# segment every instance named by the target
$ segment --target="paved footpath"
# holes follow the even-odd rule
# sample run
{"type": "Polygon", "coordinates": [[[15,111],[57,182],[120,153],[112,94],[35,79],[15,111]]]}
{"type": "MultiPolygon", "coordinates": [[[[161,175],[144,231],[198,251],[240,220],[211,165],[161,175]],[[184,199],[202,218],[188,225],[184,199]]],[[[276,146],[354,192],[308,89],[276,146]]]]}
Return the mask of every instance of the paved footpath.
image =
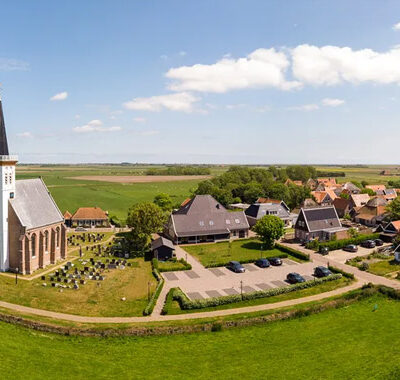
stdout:
{"type": "MultiPolygon", "coordinates": [[[[340,295],[349,291],[359,288],[364,284],[369,282],[394,288],[400,290],[400,282],[371,274],[360,270],[356,268],[339,262],[328,256],[325,257],[297,245],[296,249],[309,254],[315,265],[316,266],[330,264],[355,275],[357,281],[348,286],[306,297],[274,303],[239,308],[214,311],[164,316],[160,315],[166,295],[169,289],[168,286],[164,288],[158,300],[152,315],[145,317],[92,317],[75,315],[55,312],[23,306],[2,301],[0,301],[0,307],[26,314],[30,314],[55,319],[83,323],[115,324],[122,323],[140,323],[169,321],[206,318],[216,317],[246,313],[269,310],[292,306],[313,301],[317,301],[334,296],[340,295]]],[[[201,264],[190,255],[188,254],[187,259],[194,269],[198,269],[203,268],[201,264]]],[[[187,253],[179,247],[177,253],[178,259],[187,253]]],[[[292,247],[294,245],[285,244],[286,245],[292,247]]]]}

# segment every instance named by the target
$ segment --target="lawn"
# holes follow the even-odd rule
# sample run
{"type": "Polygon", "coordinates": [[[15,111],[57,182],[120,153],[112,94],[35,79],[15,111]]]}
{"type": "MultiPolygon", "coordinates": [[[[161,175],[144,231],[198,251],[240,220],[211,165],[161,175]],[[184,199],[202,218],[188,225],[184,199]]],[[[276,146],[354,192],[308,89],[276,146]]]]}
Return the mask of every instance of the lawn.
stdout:
{"type": "Polygon", "coordinates": [[[91,378],[104,379],[114,378],[125,379],[143,378],[150,379],[207,379],[211,378],[228,379],[240,378],[249,379],[398,379],[400,375],[400,365],[397,359],[400,352],[400,347],[394,343],[400,334],[398,319],[400,312],[400,303],[378,295],[347,306],[300,318],[255,326],[205,333],[143,337],[100,338],[63,336],[40,332],[5,323],[0,323],[2,370],[10,378],[42,379],[56,376],[62,378],[86,379],[89,373],[91,378]]]}
{"type": "MultiPolygon", "coordinates": [[[[14,278],[0,276],[0,300],[41,309],[80,315],[93,316],[141,316],[143,311],[147,304],[148,290],[148,283],[150,283],[150,289],[153,293],[157,284],[151,272],[151,262],[145,262],[143,258],[129,259],[133,266],[122,269],[105,270],[106,278],[97,285],[97,281],[89,280],[77,290],[69,289],[60,289],[51,287],[47,275],[45,282],[39,278],[31,281],[20,279],[16,286],[14,278]],[[46,288],[41,284],[47,283],[46,288]],[[123,296],[126,300],[122,301],[123,296]]],[[[74,262],[78,268],[83,269],[77,258],[74,262]]],[[[91,256],[86,252],[84,257],[91,256]]]]}
{"type": "MultiPolygon", "coordinates": [[[[236,240],[230,243],[228,242],[221,242],[209,244],[202,244],[181,246],[184,250],[198,258],[199,261],[205,266],[212,266],[218,264],[222,266],[233,260],[242,262],[245,261],[255,260],[261,257],[273,257],[281,255],[285,253],[278,249],[266,250],[262,250],[262,242],[256,239],[246,239],[242,240],[236,240]]],[[[292,259],[297,260],[297,259],[291,257],[292,259]]]]}
{"type": "Polygon", "coordinates": [[[386,258],[380,257],[378,258],[374,257],[374,253],[369,256],[365,257],[357,257],[350,260],[349,259],[347,263],[356,267],[360,268],[363,263],[367,263],[368,267],[367,272],[377,275],[383,276],[393,277],[389,274],[394,274],[400,271],[400,264],[395,261],[393,255],[386,258]]]}
{"type": "Polygon", "coordinates": [[[243,301],[241,302],[222,305],[215,307],[210,307],[201,309],[185,310],[181,309],[177,301],[172,301],[167,314],[180,314],[204,312],[219,310],[230,309],[274,303],[292,299],[296,299],[313,295],[334,290],[351,284],[352,281],[344,277],[341,279],[324,283],[317,286],[288,293],[275,296],[243,301]]]}

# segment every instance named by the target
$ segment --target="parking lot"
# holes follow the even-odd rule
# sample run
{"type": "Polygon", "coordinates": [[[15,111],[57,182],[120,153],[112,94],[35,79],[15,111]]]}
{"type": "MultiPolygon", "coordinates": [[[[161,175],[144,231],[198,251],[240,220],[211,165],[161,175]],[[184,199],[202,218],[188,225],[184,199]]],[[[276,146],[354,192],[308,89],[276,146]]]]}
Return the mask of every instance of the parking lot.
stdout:
{"type": "Polygon", "coordinates": [[[288,273],[292,272],[296,272],[302,275],[306,280],[311,280],[315,278],[312,275],[314,270],[315,264],[311,263],[300,263],[284,258],[282,266],[264,268],[260,268],[253,264],[244,264],[246,271],[245,273],[235,273],[224,267],[206,269],[197,262],[197,265],[193,265],[193,269],[189,271],[166,272],[162,274],[166,281],[169,287],[180,287],[187,295],[191,300],[240,294],[241,290],[245,293],[275,288],[290,285],[285,281],[288,273]]]}

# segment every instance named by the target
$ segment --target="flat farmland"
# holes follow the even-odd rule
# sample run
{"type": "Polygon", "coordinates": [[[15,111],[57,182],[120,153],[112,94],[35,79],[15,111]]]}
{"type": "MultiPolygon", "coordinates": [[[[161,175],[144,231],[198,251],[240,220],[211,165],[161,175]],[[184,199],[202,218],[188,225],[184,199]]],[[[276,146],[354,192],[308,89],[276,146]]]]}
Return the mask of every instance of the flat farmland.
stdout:
{"type": "Polygon", "coordinates": [[[143,183],[166,182],[184,181],[193,180],[203,180],[211,178],[211,176],[203,175],[178,175],[174,176],[162,175],[146,175],[138,176],[134,175],[130,176],[122,176],[115,175],[111,176],[84,176],[72,177],[69,179],[79,180],[100,181],[104,182],[121,183],[143,183]]]}
{"type": "Polygon", "coordinates": [[[162,181],[157,178],[162,176],[144,176],[145,172],[149,167],[143,166],[107,165],[92,165],[85,166],[81,165],[67,166],[43,166],[35,165],[24,166],[17,166],[17,179],[24,179],[42,177],[53,197],[62,212],[66,210],[73,212],[80,207],[98,206],[109,212],[110,216],[115,216],[122,221],[126,219],[127,211],[133,204],[153,200],[155,195],[162,193],[166,193],[170,195],[174,203],[179,203],[189,196],[203,177],[194,179],[187,176],[188,178],[176,180],[173,176],[163,176],[162,181]],[[127,182],[121,183],[121,178],[132,177],[137,178],[142,177],[146,180],[142,182],[127,182]],[[107,178],[108,181],[84,179],[88,177],[107,178]],[[148,177],[154,177],[152,182],[148,177]],[[115,177],[116,181],[109,181],[115,177]]]}

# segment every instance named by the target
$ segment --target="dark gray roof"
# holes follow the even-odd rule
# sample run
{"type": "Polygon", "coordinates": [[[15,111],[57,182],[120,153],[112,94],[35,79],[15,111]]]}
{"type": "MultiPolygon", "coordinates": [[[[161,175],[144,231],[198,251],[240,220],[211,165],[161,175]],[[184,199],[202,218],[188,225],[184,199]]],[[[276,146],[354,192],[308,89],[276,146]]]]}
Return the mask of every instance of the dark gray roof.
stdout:
{"type": "Polygon", "coordinates": [[[163,237],[159,237],[158,239],[154,240],[151,244],[152,251],[153,250],[159,248],[162,246],[165,246],[170,248],[174,250],[175,249],[172,241],[163,237]]]}
{"type": "Polygon", "coordinates": [[[7,140],[5,127],[4,114],[3,116],[2,102],[0,98],[0,155],[9,155],[8,145],[7,140]]]}
{"type": "Polygon", "coordinates": [[[218,202],[210,195],[197,195],[178,210],[171,214],[173,225],[177,236],[189,236],[215,234],[225,234],[232,230],[244,229],[248,229],[249,225],[246,217],[243,211],[229,212],[218,202]]]}
{"type": "Polygon", "coordinates": [[[395,189],[385,189],[384,192],[385,195],[397,195],[397,193],[395,189]]]}
{"type": "Polygon", "coordinates": [[[336,212],[334,206],[330,206],[328,207],[322,207],[306,209],[302,209],[306,222],[309,231],[316,231],[342,227],[342,226],[336,212]]]}
{"type": "Polygon", "coordinates": [[[9,200],[14,211],[19,219],[21,224],[28,229],[38,228],[56,223],[63,222],[63,216],[55,203],[43,181],[40,179],[34,179],[20,180],[16,181],[16,189],[14,198],[9,200]]]}
{"type": "Polygon", "coordinates": [[[280,203],[271,203],[265,204],[267,203],[255,204],[251,205],[248,209],[245,210],[245,214],[250,217],[253,217],[259,219],[268,214],[268,212],[272,212],[277,216],[283,219],[290,219],[290,212],[286,205],[282,202],[280,203]]]}

